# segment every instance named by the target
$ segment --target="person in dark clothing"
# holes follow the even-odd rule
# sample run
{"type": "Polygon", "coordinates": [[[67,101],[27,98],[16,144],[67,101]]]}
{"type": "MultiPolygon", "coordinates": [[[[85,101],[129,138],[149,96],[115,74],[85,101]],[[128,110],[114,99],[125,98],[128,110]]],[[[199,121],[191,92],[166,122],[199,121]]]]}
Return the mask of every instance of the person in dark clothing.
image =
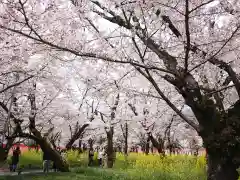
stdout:
{"type": "Polygon", "coordinates": [[[18,163],[19,163],[19,157],[21,153],[20,148],[21,147],[16,147],[17,148],[13,151],[12,160],[11,166],[12,165],[11,169],[14,173],[16,171],[18,163]]]}
{"type": "Polygon", "coordinates": [[[50,160],[51,160],[50,156],[48,152],[43,152],[43,172],[47,172],[48,173],[49,172],[50,160]]]}
{"type": "MultiPolygon", "coordinates": [[[[55,171],[53,172],[57,172],[58,168],[57,170],[56,162],[54,161],[53,160],[53,164],[52,169],[55,171]]],[[[55,150],[59,153],[60,157],[61,155],[61,150],[60,149],[61,148],[55,150]]]]}
{"type": "Polygon", "coordinates": [[[102,167],[103,167],[103,159],[104,153],[104,149],[103,148],[99,150],[101,151],[98,152],[98,158],[99,166],[102,167]]]}
{"type": "Polygon", "coordinates": [[[89,161],[88,166],[89,166],[93,165],[93,161],[94,153],[93,149],[90,149],[89,152],[89,161]]]}

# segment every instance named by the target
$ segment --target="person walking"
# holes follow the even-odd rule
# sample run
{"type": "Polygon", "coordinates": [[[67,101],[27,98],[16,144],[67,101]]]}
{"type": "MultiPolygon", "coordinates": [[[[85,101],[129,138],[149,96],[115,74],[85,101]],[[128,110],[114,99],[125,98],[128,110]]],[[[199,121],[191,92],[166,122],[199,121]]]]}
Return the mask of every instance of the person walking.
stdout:
{"type": "Polygon", "coordinates": [[[14,151],[13,150],[12,160],[12,164],[11,162],[12,167],[11,168],[12,172],[15,172],[17,168],[19,161],[19,157],[21,153],[20,148],[18,145],[14,151]]]}
{"type": "Polygon", "coordinates": [[[93,161],[94,153],[93,149],[89,149],[89,161],[88,166],[92,166],[93,165],[93,161]]]}
{"type": "Polygon", "coordinates": [[[101,150],[98,152],[98,162],[100,167],[104,166],[103,165],[103,157],[104,153],[103,149],[99,149],[101,150]]]}
{"type": "Polygon", "coordinates": [[[43,172],[46,173],[47,172],[48,173],[49,172],[50,162],[51,159],[49,153],[47,152],[43,152],[43,172]]]}

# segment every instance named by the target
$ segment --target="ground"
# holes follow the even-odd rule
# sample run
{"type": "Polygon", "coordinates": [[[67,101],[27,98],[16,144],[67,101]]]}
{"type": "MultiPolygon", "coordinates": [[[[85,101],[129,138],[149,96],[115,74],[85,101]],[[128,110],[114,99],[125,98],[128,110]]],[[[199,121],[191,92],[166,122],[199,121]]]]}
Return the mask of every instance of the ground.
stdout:
{"type": "MultiPolygon", "coordinates": [[[[82,154],[80,155],[76,152],[69,152],[66,158],[70,164],[71,168],[71,173],[49,173],[47,176],[42,173],[24,174],[17,176],[0,176],[0,180],[16,180],[20,179],[29,180],[63,180],[67,179],[78,180],[137,180],[182,180],[202,180],[206,179],[205,168],[205,157],[197,157],[180,155],[176,156],[168,156],[164,158],[157,155],[149,155],[139,154],[133,153],[126,159],[124,155],[118,153],[114,168],[112,169],[100,168],[96,166],[94,167],[87,167],[87,154],[82,154]]],[[[24,152],[20,160],[20,165],[23,169],[23,172],[27,172],[36,169],[40,170],[42,162],[41,159],[41,153],[37,153],[34,151],[30,152],[24,152]]]]}
{"type": "MultiPolygon", "coordinates": [[[[80,168],[82,169],[78,169],[78,171],[74,171],[70,173],[50,173],[47,175],[42,174],[44,173],[37,173],[25,175],[17,176],[4,176],[0,177],[0,180],[17,180],[21,179],[28,180],[64,180],[68,179],[77,180],[120,180],[118,179],[125,180],[140,180],[138,179],[145,180],[149,180],[149,178],[152,180],[179,180],[179,175],[175,174],[165,174],[165,175],[160,173],[152,174],[152,176],[146,176],[142,174],[137,175],[137,174],[126,173],[122,170],[118,170],[114,169],[115,170],[110,170],[98,168],[80,168]]],[[[193,176],[189,176],[184,178],[184,179],[188,180],[192,180],[193,176]]],[[[199,180],[203,180],[199,175],[199,180]]]]}

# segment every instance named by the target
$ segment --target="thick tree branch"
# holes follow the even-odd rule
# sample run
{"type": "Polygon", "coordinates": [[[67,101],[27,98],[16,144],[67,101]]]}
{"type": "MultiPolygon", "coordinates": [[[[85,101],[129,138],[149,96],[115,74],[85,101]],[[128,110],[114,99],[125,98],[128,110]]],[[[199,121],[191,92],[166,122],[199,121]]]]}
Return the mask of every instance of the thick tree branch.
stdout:
{"type": "MultiPolygon", "coordinates": [[[[203,64],[207,62],[209,62],[214,65],[227,72],[228,74],[231,78],[234,84],[240,98],[240,80],[239,80],[237,75],[234,71],[230,65],[225,62],[221,60],[216,58],[216,57],[228,43],[232,40],[235,35],[239,30],[240,29],[240,25],[235,28],[235,29],[231,34],[230,36],[221,47],[220,49],[215,52],[212,56],[190,70],[188,71],[190,72],[203,64]]],[[[197,45],[194,45],[190,44],[190,47],[189,47],[191,51],[197,54],[200,54],[205,60],[207,53],[207,52],[198,48],[197,45]]],[[[178,37],[180,36],[177,32],[176,34],[175,25],[173,29],[169,27],[174,34],[178,37]]],[[[172,25],[172,23],[169,18],[164,22],[171,23],[172,25]]]]}
{"type": "Polygon", "coordinates": [[[73,134],[71,138],[69,140],[65,147],[67,148],[65,149],[71,149],[72,146],[77,139],[79,139],[85,130],[89,125],[90,124],[85,124],[81,126],[77,132],[73,134]]]}
{"type": "Polygon", "coordinates": [[[161,97],[169,106],[170,107],[186,122],[190,125],[198,132],[200,131],[199,126],[189,119],[184,115],[182,113],[171,101],[167,98],[161,90],[158,85],[150,74],[147,75],[149,76],[145,76],[153,86],[158,93],[161,97]]]}
{"type": "Polygon", "coordinates": [[[188,63],[190,48],[190,37],[189,22],[189,0],[185,0],[185,25],[186,35],[187,43],[185,47],[185,73],[189,72],[188,71],[188,63]]]}
{"type": "MultiPolygon", "coordinates": [[[[21,119],[19,119],[14,116],[12,112],[10,112],[10,118],[12,118],[15,124],[21,123],[24,121],[21,119]]],[[[6,105],[2,102],[0,102],[0,105],[6,113],[9,113],[9,110],[6,105]]]]}
{"type": "Polygon", "coordinates": [[[8,86],[9,87],[3,88],[5,89],[0,90],[0,93],[2,93],[13,87],[18,86],[24,82],[34,77],[33,75],[30,76],[20,81],[8,86]]]}
{"type": "Polygon", "coordinates": [[[29,127],[31,132],[35,131],[36,127],[35,122],[36,124],[35,120],[37,113],[36,98],[36,94],[35,96],[36,90],[36,84],[37,83],[33,82],[33,88],[32,88],[30,93],[29,94],[28,98],[30,102],[30,106],[32,107],[30,107],[29,122],[30,122],[29,127]]]}
{"type": "MultiPolygon", "coordinates": [[[[137,35],[147,47],[153,51],[160,59],[162,59],[167,69],[168,70],[177,74],[177,62],[176,58],[171,55],[166,51],[162,49],[159,46],[154,40],[147,36],[146,31],[146,30],[141,28],[139,21],[138,23],[138,25],[134,26],[131,24],[127,22],[121,17],[115,14],[116,13],[111,13],[111,16],[106,15],[106,14],[95,10],[94,12],[108,21],[130,30],[135,30],[137,35]]],[[[107,12],[109,11],[101,5],[99,7],[103,10],[107,11],[107,12]]],[[[169,24],[169,27],[175,28],[175,31],[177,30],[174,26],[173,27],[171,22],[167,24],[169,24]]],[[[161,17],[167,21],[168,17],[166,16],[161,17]]],[[[138,21],[137,18],[135,16],[135,21],[138,21]]],[[[179,32],[174,32],[176,33],[180,35],[180,33],[179,32]]],[[[98,4],[100,4],[99,1],[98,4]]]]}
{"type": "Polygon", "coordinates": [[[216,93],[221,92],[228,89],[235,87],[235,85],[230,85],[216,90],[212,90],[207,93],[206,95],[211,95],[216,93]]]}
{"type": "Polygon", "coordinates": [[[31,134],[25,133],[17,133],[19,134],[14,134],[10,136],[6,136],[7,139],[12,139],[20,137],[21,138],[27,138],[32,139],[36,141],[37,141],[41,140],[35,136],[31,134]]]}
{"type": "Polygon", "coordinates": [[[68,47],[63,47],[47,41],[42,38],[40,39],[37,38],[29,35],[19,30],[17,30],[0,25],[0,28],[3,29],[8,30],[12,32],[16,33],[28,38],[36,41],[40,43],[51,47],[58,50],[68,52],[80,57],[91,58],[97,59],[101,59],[108,62],[111,62],[124,64],[128,64],[139,67],[144,68],[146,68],[150,70],[156,70],[172,74],[176,74],[175,72],[165,69],[156,67],[154,66],[143,65],[133,61],[132,59],[128,59],[128,61],[122,61],[105,56],[93,53],[87,53],[81,52],[67,48],[68,47]]]}

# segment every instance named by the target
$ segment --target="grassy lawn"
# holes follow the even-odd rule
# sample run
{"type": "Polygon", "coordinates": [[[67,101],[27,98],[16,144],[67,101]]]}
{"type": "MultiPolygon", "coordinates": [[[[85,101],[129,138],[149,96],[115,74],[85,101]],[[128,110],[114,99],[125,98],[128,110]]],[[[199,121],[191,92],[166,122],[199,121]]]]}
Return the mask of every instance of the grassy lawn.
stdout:
{"type": "MultiPolygon", "coordinates": [[[[72,172],[68,173],[53,173],[46,175],[41,174],[27,175],[22,175],[18,177],[0,177],[0,179],[9,180],[19,179],[30,180],[66,180],[64,179],[78,180],[143,180],[202,180],[206,179],[205,170],[205,161],[204,157],[196,157],[180,155],[176,156],[168,156],[164,158],[157,155],[151,155],[137,154],[133,153],[129,155],[127,159],[122,155],[118,153],[118,155],[113,169],[100,168],[96,167],[90,168],[87,167],[87,154],[83,154],[79,155],[75,152],[69,152],[66,158],[72,168],[72,172]]],[[[37,167],[41,168],[41,160],[42,154],[34,152],[24,152],[20,160],[21,166],[27,167],[31,164],[34,164],[35,169],[37,167]]]]}
{"type": "Polygon", "coordinates": [[[63,180],[67,179],[76,180],[186,180],[199,179],[204,180],[205,178],[204,176],[200,176],[193,175],[186,173],[181,174],[177,173],[166,173],[156,172],[152,174],[146,173],[148,174],[142,173],[138,171],[131,170],[126,171],[115,169],[110,170],[98,168],[78,168],[80,169],[75,169],[75,171],[68,173],[53,173],[46,175],[40,174],[28,175],[24,175],[12,177],[0,177],[0,180],[17,180],[21,179],[28,180],[63,180]]]}

